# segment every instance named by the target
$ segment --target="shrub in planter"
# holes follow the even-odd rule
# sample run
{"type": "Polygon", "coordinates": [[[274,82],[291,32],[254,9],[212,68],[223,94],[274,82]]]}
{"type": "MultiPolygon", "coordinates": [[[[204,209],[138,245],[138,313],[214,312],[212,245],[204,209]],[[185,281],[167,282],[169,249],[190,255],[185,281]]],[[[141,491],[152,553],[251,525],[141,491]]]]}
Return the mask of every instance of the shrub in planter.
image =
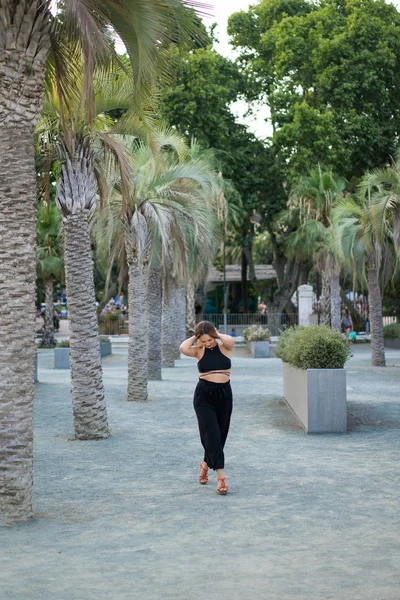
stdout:
{"type": "Polygon", "coordinates": [[[57,343],[57,345],[54,350],[54,369],[70,369],[70,356],[69,358],[70,347],[69,340],[64,340],[57,343]]]}
{"type": "Polygon", "coordinates": [[[65,340],[63,340],[57,343],[56,348],[70,348],[70,346],[69,339],[65,340]]]}
{"type": "Polygon", "coordinates": [[[400,338],[400,323],[394,323],[384,326],[383,331],[384,338],[389,338],[393,339],[400,338]]]}
{"type": "Polygon", "coordinates": [[[338,369],[343,368],[346,362],[350,357],[351,351],[339,331],[334,330],[327,326],[316,325],[312,326],[300,326],[288,329],[283,332],[279,339],[275,354],[285,362],[299,369],[338,369]]]}
{"type": "Polygon", "coordinates": [[[341,333],[328,327],[315,325],[306,327],[302,326],[288,329],[281,334],[276,351],[276,355],[283,360],[284,397],[301,422],[307,433],[344,433],[347,429],[346,382],[346,373],[343,368],[350,355],[350,349],[343,338],[341,333]]]}
{"type": "Polygon", "coordinates": [[[386,347],[394,349],[400,349],[400,323],[393,323],[385,326],[383,331],[384,335],[384,342],[386,347]]]}
{"type": "Polygon", "coordinates": [[[269,344],[270,336],[269,330],[260,326],[254,325],[244,330],[244,337],[247,343],[248,348],[254,358],[270,358],[269,344]]]}
{"type": "Polygon", "coordinates": [[[268,329],[257,325],[253,325],[246,329],[243,334],[246,341],[247,342],[270,341],[270,333],[268,329]]]}
{"type": "Polygon", "coordinates": [[[99,336],[100,344],[100,349],[101,357],[103,358],[112,354],[112,346],[110,337],[105,335],[101,335],[99,336]]]}

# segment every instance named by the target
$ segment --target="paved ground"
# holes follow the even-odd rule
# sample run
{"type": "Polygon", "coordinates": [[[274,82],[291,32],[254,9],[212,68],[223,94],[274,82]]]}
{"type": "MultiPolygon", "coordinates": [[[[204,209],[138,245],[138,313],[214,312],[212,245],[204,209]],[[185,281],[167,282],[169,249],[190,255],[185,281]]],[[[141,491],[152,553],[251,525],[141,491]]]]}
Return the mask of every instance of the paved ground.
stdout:
{"type": "Polygon", "coordinates": [[[127,355],[123,347],[103,361],[112,438],[101,442],[71,442],[73,432],[67,372],[53,371],[51,353],[44,350],[40,356],[36,406],[35,521],[9,529],[0,529],[0,600],[8,600],[356,600],[396,600],[400,599],[400,516],[399,506],[400,352],[388,351],[388,369],[369,368],[369,348],[357,347],[348,368],[349,431],[348,435],[306,436],[282,400],[281,364],[278,359],[256,360],[245,357],[242,349],[233,361],[235,407],[231,431],[226,448],[229,496],[218,497],[214,478],[203,488],[196,482],[201,452],[191,398],[197,375],[192,359],[178,360],[175,368],[163,371],[164,381],[150,384],[151,403],[130,405],[124,400],[127,355]]]}

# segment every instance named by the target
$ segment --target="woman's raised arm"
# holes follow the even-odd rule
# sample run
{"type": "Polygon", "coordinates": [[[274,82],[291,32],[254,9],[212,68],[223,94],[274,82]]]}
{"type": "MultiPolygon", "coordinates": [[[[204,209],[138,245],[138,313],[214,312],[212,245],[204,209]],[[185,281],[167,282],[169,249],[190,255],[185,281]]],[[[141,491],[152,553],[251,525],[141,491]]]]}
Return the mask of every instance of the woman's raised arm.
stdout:
{"type": "Polygon", "coordinates": [[[198,349],[197,347],[193,347],[194,342],[196,341],[196,337],[195,336],[191,336],[191,337],[187,339],[181,344],[179,349],[181,353],[182,353],[187,356],[192,357],[196,357],[198,349]]]}
{"type": "Polygon", "coordinates": [[[233,337],[229,335],[225,334],[221,334],[220,332],[217,332],[220,340],[227,350],[232,350],[235,344],[235,341],[233,337]]]}

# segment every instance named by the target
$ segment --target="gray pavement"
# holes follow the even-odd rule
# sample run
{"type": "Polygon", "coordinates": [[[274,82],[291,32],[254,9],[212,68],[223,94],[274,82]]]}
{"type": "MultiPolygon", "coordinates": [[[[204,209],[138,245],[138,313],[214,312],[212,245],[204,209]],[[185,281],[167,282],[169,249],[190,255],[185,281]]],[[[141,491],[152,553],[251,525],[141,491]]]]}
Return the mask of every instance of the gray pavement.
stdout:
{"type": "Polygon", "coordinates": [[[125,401],[127,353],[122,346],[103,362],[112,437],[106,441],[74,442],[68,372],[53,370],[51,351],[40,352],[35,418],[35,521],[0,531],[0,600],[290,600],[398,600],[400,596],[400,516],[399,506],[400,352],[388,351],[387,369],[370,368],[369,347],[354,346],[354,356],[348,365],[349,433],[342,435],[306,436],[282,398],[281,362],[277,359],[250,359],[243,348],[237,351],[233,364],[234,413],[226,450],[229,495],[217,496],[215,474],[206,487],[197,484],[198,464],[202,456],[191,400],[197,376],[193,359],[178,360],[174,369],[163,370],[163,381],[150,383],[151,402],[131,405],[125,401]]]}

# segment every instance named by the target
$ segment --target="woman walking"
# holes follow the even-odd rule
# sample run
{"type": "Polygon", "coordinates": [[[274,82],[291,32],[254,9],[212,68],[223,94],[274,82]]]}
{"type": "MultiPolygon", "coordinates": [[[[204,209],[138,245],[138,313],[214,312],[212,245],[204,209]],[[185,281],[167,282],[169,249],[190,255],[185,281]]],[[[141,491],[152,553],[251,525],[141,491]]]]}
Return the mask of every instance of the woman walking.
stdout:
{"type": "Polygon", "coordinates": [[[346,307],[344,310],[343,318],[342,321],[345,332],[346,343],[347,342],[349,341],[349,334],[350,332],[353,328],[353,323],[351,315],[349,309],[346,307]]]}
{"type": "Polygon", "coordinates": [[[228,491],[224,469],[224,446],[228,434],[232,409],[232,393],[230,382],[231,356],[235,341],[230,335],[220,334],[210,322],[202,321],[196,327],[194,335],[183,342],[180,347],[180,351],[187,356],[196,358],[199,372],[199,380],[194,395],[194,407],[198,421],[201,442],[204,449],[204,459],[200,464],[200,474],[199,479],[202,486],[208,482],[208,468],[217,471],[218,483],[217,493],[221,495],[226,495],[228,491]],[[193,346],[196,341],[197,345],[193,346]]]}

